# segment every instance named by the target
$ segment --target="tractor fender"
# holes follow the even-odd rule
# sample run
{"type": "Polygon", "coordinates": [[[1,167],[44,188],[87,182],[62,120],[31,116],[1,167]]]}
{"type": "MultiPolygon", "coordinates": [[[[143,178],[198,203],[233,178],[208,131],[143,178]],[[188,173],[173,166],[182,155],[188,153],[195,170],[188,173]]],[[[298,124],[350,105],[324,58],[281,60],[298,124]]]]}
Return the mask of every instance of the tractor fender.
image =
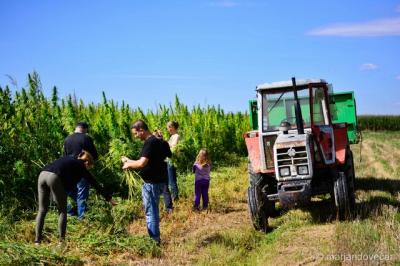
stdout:
{"type": "Polygon", "coordinates": [[[343,123],[339,124],[334,124],[333,127],[334,132],[335,146],[336,160],[337,164],[345,164],[346,156],[346,150],[349,144],[347,133],[347,125],[346,123],[343,123]]]}
{"type": "Polygon", "coordinates": [[[248,153],[249,160],[252,168],[253,173],[260,173],[261,171],[261,162],[260,153],[259,140],[259,136],[257,131],[251,131],[244,134],[244,137],[248,153]]]}

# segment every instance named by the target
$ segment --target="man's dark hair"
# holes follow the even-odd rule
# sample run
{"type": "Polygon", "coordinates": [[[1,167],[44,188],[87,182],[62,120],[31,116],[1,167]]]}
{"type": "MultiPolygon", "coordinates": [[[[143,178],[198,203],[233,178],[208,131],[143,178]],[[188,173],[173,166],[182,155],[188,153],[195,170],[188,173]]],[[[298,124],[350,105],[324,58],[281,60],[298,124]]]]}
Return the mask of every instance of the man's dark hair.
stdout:
{"type": "Polygon", "coordinates": [[[80,127],[84,129],[88,129],[89,125],[85,122],[78,122],[76,126],[76,127],[80,127]]]}
{"type": "Polygon", "coordinates": [[[148,131],[148,127],[147,125],[143,120],[139,119],[140,120],[137,120],[132,124],[131,129],[133,129],[137,130],[142,129],[146,131],[148,131]]]}

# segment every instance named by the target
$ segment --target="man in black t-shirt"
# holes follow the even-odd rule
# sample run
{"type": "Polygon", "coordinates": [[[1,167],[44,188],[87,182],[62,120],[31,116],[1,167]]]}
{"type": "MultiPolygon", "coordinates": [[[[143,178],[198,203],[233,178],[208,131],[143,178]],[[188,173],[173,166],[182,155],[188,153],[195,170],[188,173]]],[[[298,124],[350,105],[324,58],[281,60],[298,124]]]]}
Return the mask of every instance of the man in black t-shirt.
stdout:
{"type": "MultiPolygon", "coordinates": [[[[91,137],[87,135],[88,129],[88,124],[84,122],[79,122],[76,127],[74,133],[67,137],[64,142],[64,156],[70,156],[75,158],[84,150],[88,151],[92,156],[94,160],[97,160],[98,154],[91,137]]],[[[77,215],[78,219],[82,219],[84,215],[87,210],[87,200],[89,196],[89,192],[90,186],[86,179],[82,178],[76,185],[76,186],[69,191],[68,194],[76,203],[77,207],[76,209],[68,205],[68,213],[72,215],[77,215]]]]}
{"type": "Polygon", "coordinates": [[[167,166],[164,158],[171,156],[171,152],[168,145],[165,145],[163,140],[160,139],[151,134],[146,123],[142,120],[138,120],[133,123],[131,128],[133,136],[145,142],[140,153],[140,158],[137,160],[132,160],[125,156],[124,155],[121,159],[124,164],[122,169],[140,169],[140,175],[144,181],[142,189],[142,196],[145,212],[148,233],[152,239],[156,241],[159,246],[160,242],[160,235],[159,224],[160,220],[159,215],[159,202],[160,194],[162,193],[167,181],[167,166]]]}

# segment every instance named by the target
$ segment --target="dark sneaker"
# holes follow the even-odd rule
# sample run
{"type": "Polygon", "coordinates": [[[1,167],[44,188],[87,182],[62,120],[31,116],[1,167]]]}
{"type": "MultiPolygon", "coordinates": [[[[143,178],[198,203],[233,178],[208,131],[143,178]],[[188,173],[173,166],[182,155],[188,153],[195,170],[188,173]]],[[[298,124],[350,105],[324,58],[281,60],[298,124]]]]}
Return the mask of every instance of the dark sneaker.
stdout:
{"type": "Polygon", "coordinates": [[[72,216],[78,216],[77,212],[77,208],[75,207],[68,206],[67,211],[68,214],[72,216]]]}

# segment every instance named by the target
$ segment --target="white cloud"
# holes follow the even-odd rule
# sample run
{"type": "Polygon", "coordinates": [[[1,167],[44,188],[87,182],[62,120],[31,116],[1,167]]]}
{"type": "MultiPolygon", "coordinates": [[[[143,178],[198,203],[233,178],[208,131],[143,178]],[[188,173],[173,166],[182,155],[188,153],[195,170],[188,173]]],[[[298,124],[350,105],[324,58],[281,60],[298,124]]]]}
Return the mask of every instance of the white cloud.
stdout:
{"type": "Polygon", "coordinates": [[[365,63],[361,65],[360,69],[363,70],[374,70],[378,68],[379,67],[375,64],[371,63],[365,63]]]}
{"type": "Polygon", "coordinates": [[[309,35],[320,36],[329,36],[352,37],[360,37],[365,36],[369,37],[380,36],[396,36],[400,35],[400,17],[396,18],[392,18],[376,20],[360,23],[349,23],[337,24],[316,29],[312,30],[308,32],[309,35]]]}
{"type": "Polygon", "coordinates": [[[212,3],[211,4],[211,5],[224,8],[231,8],[239,5],[238,4],[237,2],[226,0],[222,0],[224,1],[216,1],[212,3]]]}

